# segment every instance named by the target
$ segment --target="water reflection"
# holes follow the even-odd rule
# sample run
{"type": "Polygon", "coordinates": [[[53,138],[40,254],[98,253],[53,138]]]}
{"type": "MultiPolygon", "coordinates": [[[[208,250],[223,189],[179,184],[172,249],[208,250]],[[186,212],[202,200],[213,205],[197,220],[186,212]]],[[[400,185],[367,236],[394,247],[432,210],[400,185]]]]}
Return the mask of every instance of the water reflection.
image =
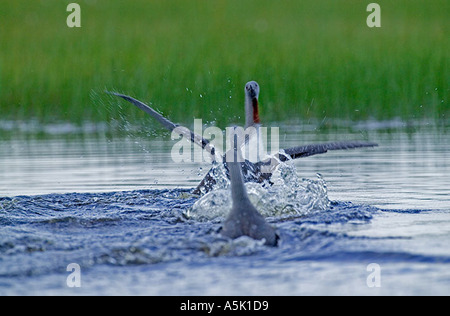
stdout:
{"type": "MultiPolygon", "coordinates": [[[[47,127],[45,131],[16,130],[11,126],[0,123],[0,181],[0,196],[34,195],[51,193],[123,191],[160,188],[194,188],[211,166],[206,163],[191,163],[175,164],[171,158],[171,148],[176,141],[171,141],[169,134],[144,135],[138,132],[113,133],[103,125],[76,130],[66,125],[47,127]]],[[[439,129],[432,125],[420,124],[414,127],[402,125],[366,123],[357,123],[355,128],[344,127],[330,129],[313,127],[307,124],[286,124],[280,127],[280,144],[284,148],[301,144],[340,140],[369,140],[378,142],[380,146],[374,149],[360,149],[349,151],[339,151],[297,160],[295,164],[298,176],[316,180],[316,174],[320,172],[328,186],[328,193],[330,200],[350,201],[395,209],[448,209],[450,202],[448,191],[450,181],[448,176],[450,167],[450,140],[445,129],[439,129]]]]}

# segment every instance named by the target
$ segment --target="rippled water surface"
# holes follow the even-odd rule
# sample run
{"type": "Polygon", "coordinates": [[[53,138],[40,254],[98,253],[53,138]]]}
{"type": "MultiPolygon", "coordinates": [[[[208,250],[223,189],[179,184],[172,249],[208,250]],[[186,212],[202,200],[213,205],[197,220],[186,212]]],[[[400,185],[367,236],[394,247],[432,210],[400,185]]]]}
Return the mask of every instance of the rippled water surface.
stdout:
{"type": "Polygon", "coordinates": [[[273,187],[248,184],[249,196],[279,233],[282,241],[277,248],[265,247],[261,242],[243,238],[231,241],[217,233],[223,217],[227,215],[229,194],[226,186],[201,198],[190,193],[210,167],[208,163],[195,162],[178,164],[171,160],[171,150],[174,143],[166,133],[147,136],[137,132],[114,134],[100,128],[79,128],[69,125],[50,125],[39,131],[16,127],[5,121],[0,126],[0,294],[68,294],[239,295],[361,294],[366,295],[429,294],[450,295],[450,139],[446,128],[422,123],[410,124],[394,122],[364,122],[331,129],[307,124],[280,125],[280,147],[288,147],[302,144],[341,140],[370,140],[380,143],[378,148],[333,152],[296,160],[283,166],[274,177],[273,187]],[[80,265],[81,287],[68,287],[67,278],[71,272],[66,269],[71,262],[80,265]]]}

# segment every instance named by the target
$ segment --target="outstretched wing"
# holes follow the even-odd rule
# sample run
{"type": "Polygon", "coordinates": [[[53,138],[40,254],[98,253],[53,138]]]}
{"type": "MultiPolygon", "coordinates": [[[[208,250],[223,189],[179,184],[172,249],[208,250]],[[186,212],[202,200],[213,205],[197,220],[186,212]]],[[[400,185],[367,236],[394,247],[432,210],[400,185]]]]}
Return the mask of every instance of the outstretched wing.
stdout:
{"type": "Polygon", "coordinates": [[[150,107],[144,103],[138,100],[126,95],[114,92],[106,92],[108,93],[122,98],[131,103],[140,109],[144,111],[153,117],[164,127],[170,131],[175,130],[188,139],[194,143],[200,146],[211,154],[213,160],[215,160],[215,148],[209,141],[201,136],[196,134],[185,127],[180,126],[172,122],[150,107]]]}
{"type": "Polygon", "coordinates": [[[282,161],[285,161],[289,159],[294,159],[306,157],[318,154],[326,153],[329,150],[344,150],[365,147],[375,147],[379,145],[373,142],[357,141],[340,141],[338,142],[334,142],[319,144],[311,144],[302,146],[292,147],[284,150],[285,154],[289,155],[289,157],[284,156],[280,155],[279,159],[282,161]]]}
{"type": "Polygon", "coordinates": [[[344,150],[365,147],[375,147],[379,145],[373,142],[355,141],[341,141],[339,142],[334,142],[318,144],[311,144],[302,146],[292,147],[279,152],[276,156],[260,161],[255,164],[256,169],[260,171],[263,174],[267,173],[271,173],[280,162],[286,161],[290,159],[294,159],[306,157],[318,154],[326,153],[329,150],[344,150]]]}
{"type": "Polygon", "coordinates": [[[159,113],[144,103],[138,100],[126,95],[114,92],[108,92],[107,90],[107,93],[120,97],[131,103],[140,109],[144,111],[152,116],[162,125],[167,129],[171,131],[175,129],[178,125],[174,123],[167,119],[159,113]]]}

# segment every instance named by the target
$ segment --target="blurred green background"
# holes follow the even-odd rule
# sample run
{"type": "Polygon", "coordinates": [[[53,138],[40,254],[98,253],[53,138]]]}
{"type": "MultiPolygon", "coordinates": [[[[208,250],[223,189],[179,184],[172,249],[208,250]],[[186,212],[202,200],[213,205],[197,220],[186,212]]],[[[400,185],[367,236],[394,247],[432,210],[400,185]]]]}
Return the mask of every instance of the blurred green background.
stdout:
{"type": "Polygon", "coordinates": [[[0,120],[21,120],[36,119],[43,122],[60,121],[82,122],[87,121],[108,121],[121,116],[131,120],[145,118],[145,113],[104,93],[107,89],[125,93],[149,103],[178,123],[192,122],[194,117],[222,124],[243,119],[244,85],[249,80],[257,80],[261,87],[261,115],[264,122],[329,117],[353,120],[402,118],[407,119],[447,119],[450,112],[449,100],[450,92],[450,0],[406,0],[376,1],[381,7],[381,28],[369,28],[366,24],[368,1],[344,0],[254,0],[209,1],[205,0],[132,1],[98,0],[62,1],[58,0],[2,0],[0,7],[0,120]],[[67,6],[72,1],[81,6],[81,28],[69,28],[66,24],[67,6]]]}

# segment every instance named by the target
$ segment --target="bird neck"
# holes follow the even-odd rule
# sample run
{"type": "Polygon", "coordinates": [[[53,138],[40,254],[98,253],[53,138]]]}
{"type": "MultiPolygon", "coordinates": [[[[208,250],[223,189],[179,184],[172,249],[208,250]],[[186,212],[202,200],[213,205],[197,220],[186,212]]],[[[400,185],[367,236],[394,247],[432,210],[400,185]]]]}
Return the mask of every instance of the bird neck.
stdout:
{"type": "Polygon", "coordinates": [[[231,189],[232,199],[234,207],[235,206],[239,205],[248,200],[248,195],[244,183],[241,170],[241,166],[239,162],[231,162],[228,163],[230,175],[231,189]]]}
{"type": "Polygon", "coordinates": [[[248,126],[253,126],[260,123],[258,98],[256,97],[252,98],[248,96],[246,96],[245,104],[246,114],[246,121],[245,128],[250,127],[248,126]]]}
{"type": "Polygon", "coordinates": [[[240,141],[238,141],[238,135],[233,135],[233,147],[232,151],[227,154],[233,155],[233,159],[228,161],[228,166],[230,178],[233,206],[237,206],[240,205],[244,202],[248,201],[248,197],[243,178],[241,168],[240,162],[243,161],[242,155],[239,147],[240,141]]]}

